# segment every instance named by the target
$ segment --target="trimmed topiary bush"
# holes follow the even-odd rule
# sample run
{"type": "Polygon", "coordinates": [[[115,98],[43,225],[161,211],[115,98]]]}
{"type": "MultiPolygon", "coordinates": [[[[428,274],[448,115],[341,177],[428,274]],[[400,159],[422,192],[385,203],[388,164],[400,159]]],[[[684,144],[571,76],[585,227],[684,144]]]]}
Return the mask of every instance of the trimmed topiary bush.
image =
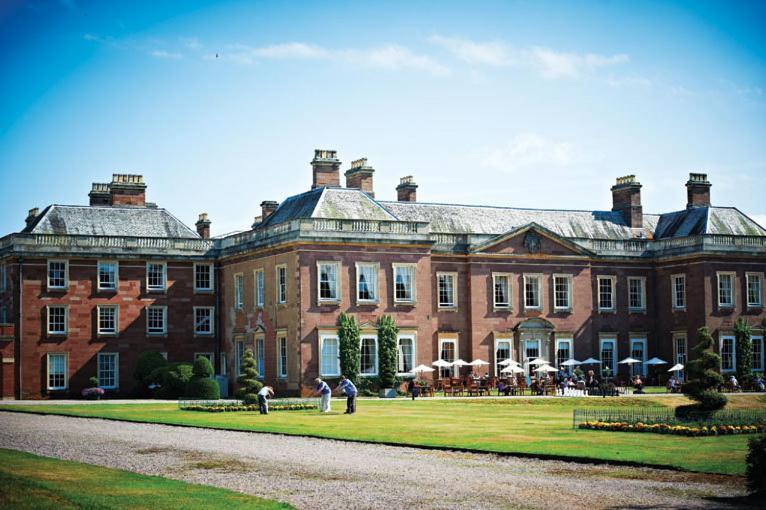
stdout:
{"type": "Polygon", "coordinates": [[[257,404],[257,394],[263,385],[258,379],[257,363],[251,350],[247,350],[244,354],[241,364],[241,375],[236,379],[239,386],[235,394],[240,399],[246,404],[257,404]]]}
{"type": "Polygon", "coordinates": [[[168,368],[168,361],[157,351],[145,351],[138,356],[134,373],[134,377],[138,383],[138,387],[140,392],[145,395],[149,395],[151,391],[149,387],[156,384],[162,384],[161,381],[157,380],[157,376],[163,368],[168,368]]]}
{"type": "Polygon", "coordinates": [[[749,442],[749,451],[746,460],[746,473],[748,489],[752,492],[762,496],[766,495],[766,434],[756,438],[752,438],[749,442]]]}
{"type": "Polygon", "coordinates": [[[681,387],[685,395],[697,403],[681,406],[676,409],[676,414],[679,418],[690,417],[703,417],[714,411],[724,408],[727,402],[727,398],[716,390],[723,384],[723,378],[718,371],[721,360],[720,356],[712,351],[712,338],[707,328],[704,326],[698,329],[698,344],[692,349],[696,356],[686,366],[688,381],[681,387]]]}
{"type": "Polygon", "coordinates": [[[341,373],[354,383],[358,383],[358,375],[360,368],[360,329],[354,317],[341,313],[338,320],[339,352],[339,360],[341,373]]]}
{"type": "Polygon", "coordinates": [[[396,384],[397,362],[397,343],[398,329],[393,318],[388,315],[384,315],[379,319],[378,328],[379,358],[379,376],[381,389],[395,388],[396,384]]]}
{"type": "Polygon", "coordinates": [[[739,384],[744,388],[751,388],[753,379],[752,368],[753,355],[752,338],[752,329],[744,317],[739,317],[735,323],[734,329],[736,345],[736,374],[739,384]]]}
{"type": "Polygon", "coordinates": [[[186,387],[192,376],[193,366],[188,363],[172,363],[167,366],[155,370],[152,376],[160,386],[155,393],[157,398],[170,399],[176,399],[183,396],[186,391],[186,387]]]}
{"type": "Polygon", "coordinates": [[[195,361],[192,370],[192,377],[187,384],[185,397],[212,400],[216,400],[220,398],[220,388],[217,382],[212,378],[214,371],[212,365],[208,359],[200,356],[195,361]]]}

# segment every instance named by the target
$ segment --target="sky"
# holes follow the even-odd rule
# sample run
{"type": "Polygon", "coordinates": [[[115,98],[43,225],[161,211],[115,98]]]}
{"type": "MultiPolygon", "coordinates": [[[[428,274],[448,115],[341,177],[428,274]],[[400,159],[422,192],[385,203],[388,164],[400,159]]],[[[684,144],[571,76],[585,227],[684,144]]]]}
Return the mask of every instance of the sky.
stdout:
{"type": "Polygon", "coordinates": [[[539,208],[609,210],[615,177],[634,173],[642,184],[643,211],[656,214],[685,208],[688,173],[708,173],[713,205],[736,207],[766,226],[766,29],[766,2],[675,2],[389,1],[383,2],[173,1],[3,0],[0,11],[0,236],[22,229],[28,209],[52,204],[87,204],[91,182],[108,182],[112,173],[142,173],[148,185],[147,197],[192,227],[200,211],[209,213],[213,235],[249,228],[263,200],[279,200],[310,189],[313,150],[336,149],[345,169],[360,156],[373,166],[376,198],[393,201],[400,176],[414,175],[419,201],[539,208]]]}

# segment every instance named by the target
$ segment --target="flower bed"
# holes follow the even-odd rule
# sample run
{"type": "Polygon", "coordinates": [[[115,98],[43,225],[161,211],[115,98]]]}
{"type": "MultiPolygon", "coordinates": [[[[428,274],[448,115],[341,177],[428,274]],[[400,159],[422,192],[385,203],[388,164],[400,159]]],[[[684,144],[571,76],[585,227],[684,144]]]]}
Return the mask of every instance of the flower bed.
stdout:
{"type": "Polygon", "coordinates": [[[595,421],[578,424],[580,429],[612,431],[627,432],[644,432],[690,436],[690,437],[724,435],[749,434],[766,432],[766,425],[746,425],[694,426],[659,424],[645,424],[641,422],[633,424],[625,422],[611,422],[595,421]]]}
{"type": "MultiPolygon", "coordinates": [[[[258,404],[246,405],[240,401],[217,401],[213,400],[207,401],[196,400],[192,401],[187,400],[183,400],[178,402],[180,410],[217,413],[226,412],[259,411],[258,404]]],[[[275,411],[311,410],[319,408],[316,399],[283,399],[269,401],[269,411],[275,411]]]]}

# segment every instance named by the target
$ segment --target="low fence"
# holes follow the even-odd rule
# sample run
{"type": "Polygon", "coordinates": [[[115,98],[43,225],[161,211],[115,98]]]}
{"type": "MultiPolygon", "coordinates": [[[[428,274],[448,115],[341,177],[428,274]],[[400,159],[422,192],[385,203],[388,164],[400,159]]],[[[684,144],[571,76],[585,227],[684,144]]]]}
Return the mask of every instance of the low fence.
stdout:
{"type": "Polygon", "coordinates": [[[588,409],[582,408],[573,410],[573,428],[577,429],[581,423],[592,422],[618,422],[630,424],[642,423],[647,425],[656,424],[709,426],[732,425],[766,425],[766,410],[755,409],[735,410],[725,410],[716,411],[709,415],[680,418],[676,416],[674,408],[658,407],[649,407],[647,408],[596,408],[588,409]]]}

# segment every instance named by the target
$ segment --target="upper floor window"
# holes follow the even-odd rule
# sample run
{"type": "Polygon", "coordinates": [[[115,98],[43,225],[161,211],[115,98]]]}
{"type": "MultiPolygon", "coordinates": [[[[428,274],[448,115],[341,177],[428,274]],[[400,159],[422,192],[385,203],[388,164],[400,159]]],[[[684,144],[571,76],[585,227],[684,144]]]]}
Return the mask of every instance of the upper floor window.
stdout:
{"type": "Polygon", "coordinates": [[[719,307],[734,307],[735,302],[734,293],[735,272],[717,272],[718,284],[718,303],[719,307]]]}
{"type": "Polygon", "coordinates": [[[117,290],[118,272],[118,263],[115,261],[99,261],[97,266],[98,280],[98,290],[117,290]]]}
{"type": "Polygon", "coordinates": [[[240,309],[244,308],[244,278],[242,273],[234,274],[234,302],[235,308],[240,309]]]}
{"type": "Polygon", "coordinates": [[[527,309],[540,309],[542,301],[541,296],[541,285],[542,275],[533,275],[525,274],[523,278],[524,280],[524,307],[527,309]]]}
{"type": "Polygon", "coordinates": [[[615,310],[614,294],[615,280],[615,276],[597,276],[598,294],[598,307],[600,311],[611,311],[615,310]]]}
{"type": "Polygon", "coordinates": [[[393,264],[394,284],[394,303],[415,303],[415,278],[416,264],[393,264]]]}
{"type": "Polygon", "coordinates": [[[572,308],[572,275],[554,275],[553,279],[554,295],[554,310],[568,310],[572,308]]]}
{"type": "Polygon", "coordinates": [[[456,287],[457,273],[437,273],[438,291],[438,308],[456,308],[457,304],[456,287]]]}
{"type": "Polygon", "coordinates": [[[146,308],[147,324],[147,334],[152,335],[163,335],[167,333],[167,307],[163,306],[150,306],[146,308]]]}
{"type": "Polygon", "coordinates": [[[194,331],[195,335],[212,335],[214,330],[214,319],[213,315],[214,309],[213,307],[193,307],[194,319],[194,331]]]}
{"type": "Polygon", "coordinates": [[[378,300],[378,277],[379,265],[376,263],[356,263],[356,270],[357,301],[361,303],[376,303],[378,300]]]}
{"type": "Polygon", "coordinates": [[[509,274],[499,273],[493,273],[492,277],[493,279],[493,302],[494,308],[511,308],[511,282],[509,274]]]}
{"type": "Polygon", "coordinates": [[[762,296],[762,280],[763,278],[761,273],[746,273],[747,297],[747,303],[748,307],[761,307],[763,303],[762,296]]]}
{"type": "Polygon", "coordinates": [[[47,333],[50,335],[66,335],[68,328],[68,308],[64,305],[49,305],[47,308],[47,333]]]}
{"type": "Polygon", "coordinates": [[[264,307],[264,273],[263,269],[259,269],[254,272],[255,299],[256,307],[264,307]]]}
{"type": "Polygon", "coordinates": [[[287,291],[287,269],[285,265],[281,265],[276,267],[276,297],[277,303],[282,304],[286,303],[287,291]]]}
{"type": "Polygon", "coordinates": [[[164,291],[166,288],[166,271],[167,267],[165,262],[148,262],[146,265],[146,286],[148,291],[164,291]]]}
{"type": "Polygon", "coordinates": [[[672,307],[676,309],[682,309],[686,308],[686,278],[684,274],[671,275],[672,307]]]}
{"type": "Polygon", "coordinates": [[[319,294],[317,299],[321,302],[338,302],[340,294],[340,283],[339,279],[340,267],[340,262],[317,262],[318,272],[318,288],[319,294]]]}
{"type": "Polygon", "coordinates": [[[644,311],[646,308],[646,302],[645,289],[646,279],[642,277],[628,277],[629,310],[634,311],[644,311]]]}
{"type": "Polygon", "coordinates": [[[0,292],[5,291],[7,288],[7,267],[5,263],[1,263],[3,264],[0,264],[0,292]]]}
{"type": "Polygon", "coordinates": [[[214,281],[213,270],[213,264],[199,264],[194,264],[194,290],[197,291],[208,292],[213,290],[214,281]]]}
{"type": "Polygon", "coordinates": [[[47,390],[65,390],[68,386],[68,355],[64,353],[47,353],[47,390]]]}
{"type": "Polygon", "coordinates": [[[49,260],[47,263],[47,289],[66,289],[68,285],[68,261],[64,260],[49,260]]]}
{"type": "Polygon", "coordinates": [[[115,305],[97,305],[98,317],[98,335],[116,335],[118,331],[118,307],[115,305]]]}

